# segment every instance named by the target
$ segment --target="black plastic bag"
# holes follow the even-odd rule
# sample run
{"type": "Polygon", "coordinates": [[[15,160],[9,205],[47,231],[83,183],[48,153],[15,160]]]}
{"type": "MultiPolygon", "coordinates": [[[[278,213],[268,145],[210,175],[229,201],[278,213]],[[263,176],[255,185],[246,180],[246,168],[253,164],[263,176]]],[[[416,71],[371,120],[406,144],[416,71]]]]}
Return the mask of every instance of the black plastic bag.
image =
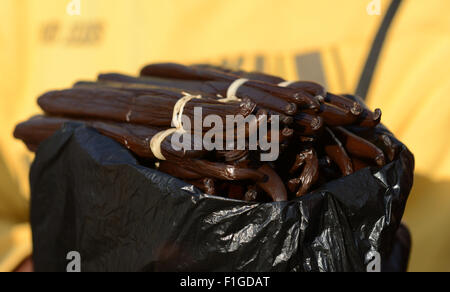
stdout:
{"type": "Polygon", "coordinates": [[[33,235],[35,270],[40,271],[65,271],[68,263],[66,256],[72,250],[80,253],[82,271],[250,271],[254,272],[279,271],[367,271],[367,257],[371,250],[380,254],[383,265],[387,265],[413,181],[414,158],[404,145],[398,159],[380,170],[367,168],[347,177],[326,184],[320,190],[293,201],[261,204],[244,202],[205,195],[192,186],[163,173],[141,166],[129,152],[116,142],[99,134],[94,130],[78,124],[69,124],[40,146],[31,171],[31,185],[32,193],[31,220],[33,235]]]}

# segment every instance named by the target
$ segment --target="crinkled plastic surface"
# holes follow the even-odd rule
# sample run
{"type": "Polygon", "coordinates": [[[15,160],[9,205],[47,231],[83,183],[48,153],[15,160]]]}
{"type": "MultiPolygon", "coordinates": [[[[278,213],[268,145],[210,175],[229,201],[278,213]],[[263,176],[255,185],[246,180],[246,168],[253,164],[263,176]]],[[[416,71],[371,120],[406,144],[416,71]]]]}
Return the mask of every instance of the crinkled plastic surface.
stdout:
{"type": "Polygon", "coordinates": [[[414,158],[404,145],[399,159],[381,169],[364,169],[352,175],[326,184],[320,190],[293,201],[277,203],[249,203],[205,195],[192,186],[163,173],[141,166],[129,152],[117,143],[82,125],[69,124],[40,146],[31,173],[32,204],[31,217],[33,235],[35,268],[39,271],[66,271],[68,251],[77,251],[81,254],[81,271],[226,271],[247,271],[256,272],[279,271],[367,271],[365,259],[369,251],[379,251],[383,261],[389,257],[413,181],[414,158]]]}

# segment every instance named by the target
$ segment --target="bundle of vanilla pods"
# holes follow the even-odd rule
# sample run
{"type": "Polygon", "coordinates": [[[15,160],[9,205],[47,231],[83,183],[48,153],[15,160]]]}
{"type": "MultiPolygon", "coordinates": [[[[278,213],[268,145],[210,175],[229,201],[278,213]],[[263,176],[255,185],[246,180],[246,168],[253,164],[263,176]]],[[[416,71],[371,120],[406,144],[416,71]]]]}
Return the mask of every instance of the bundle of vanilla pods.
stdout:
{"type": "MultiPolygon", "coordinates": [[[[145,166],[156,167],[161,171],[192,184],[208,194],[253,202],[284,201],[305,195],[327,182],[353,173],[365,167],[381,167],[395,159],[400,149],[396,147],[392,137],[377,128],[381,118],[381,110],[371,111],[357,98],[336,95],[329,93],[320,85],[310,82],[287,82],[280,78],[260,73],[237,72],[207,65],[185,66],[171,63],[149,65],[142,69],[140,78],[118,74],[101,74],[96,82],[78,82],[71,89],[49,92],[39,97],[38,102],[45,114],[31,119],[17,126],[14,134],[16,138],[23,140],[31,151],[36,151],[39,145],[68,122],[82,122],[127,147],[145,166]],[[262,162],[259,155],[267,149],[249,149],[248,144],[242,149],[208,151],[194,146],[188,149],[174,149],[170,134],[159,143],[160,154],[156,154],[151,144],[157,135],[173,128],[174,108],[186,96],[194,97],[183,105],[183,115],[195,120],[195,108],[201,108],[203,116],[214,115],[224,119],[228,116],[256,116],[256,123],[278,117],[280,122],[278,134],[274,137],[271,131],[267,132],[267,140],[279,143],[281,152],[276,161],[262,162]],[[234,91],[230,99],[230,88],[234,91]]],[[[203,135],[211,129],[204,128],[202,133],[192,133],[192,144],[196,135],[203,135]]],[[[252,130],[250,126],[244,132],[247,143],[252,130]]]]}

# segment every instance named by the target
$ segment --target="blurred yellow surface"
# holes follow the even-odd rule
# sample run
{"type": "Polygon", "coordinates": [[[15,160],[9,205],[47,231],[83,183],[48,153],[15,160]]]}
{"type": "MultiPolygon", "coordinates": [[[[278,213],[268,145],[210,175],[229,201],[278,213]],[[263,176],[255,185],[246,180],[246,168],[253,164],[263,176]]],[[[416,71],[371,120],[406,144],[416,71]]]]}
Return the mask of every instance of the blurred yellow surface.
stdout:
{"type": "MultiPolygon", "coordinates": [[[[309,79],[323,83],[333,92],[354,93],[369,49],[391,0],[381,0],[382,15],[369,16],[365,9],[372,0],[283,0],[163,0],[81,0],[80,15],[70,16],[65,12],[70,0],[0,0],[0,125],[0,271],[11,270],[31,252],[30,231],[26,223],[29,192],[28,171],[32,156],[20,142],[13,139],[12,134],[15,125],[40,111],[36,104],[36,97],[47,90],[71,86],[77,80],[95,79],[98,73],[112,71],[134,74],[146,63],[169,61],[188,63],[209,62],[250,70],[258,70],[283,76],[287,79],[309,79]]],[[[450,218],[450,154],[449,150],[450,100],[447,95],[450,90],[448,79],[450,75],[450,1],[434,0],[404,0],[387,39],[369,96],[370,106],[382,108],[384,112],[383,122],[415,153],[417,164],[417,179],[404,219],[411,229],[414,242],[411,266],[411,271],[450,271],[450,233],[446,223],[450,218]]]]}

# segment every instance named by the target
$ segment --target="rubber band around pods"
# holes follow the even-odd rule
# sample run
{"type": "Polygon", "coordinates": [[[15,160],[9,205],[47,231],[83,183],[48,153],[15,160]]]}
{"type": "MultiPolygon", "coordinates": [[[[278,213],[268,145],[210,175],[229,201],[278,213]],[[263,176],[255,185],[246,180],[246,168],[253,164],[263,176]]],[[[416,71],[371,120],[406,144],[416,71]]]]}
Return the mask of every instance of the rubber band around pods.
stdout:
{"type": "Polygon", "coordinates": [[[219,102],[223,102],[224,103],[236,101],[240,101],[242,100],[237,97],[237,92],[242,85],[243,85],[250,80],[245,78],[242,78],[235,80],[229,87],[227,91],[227,97],[219,100],[219,102]]]}
{"type": "Polygon", "coordinates": [[[178,100],[173,109],[172,122],[173,128],[157,133],[150,141],[150,147],[152,152],[157,159],[166,161],[166,159],[162,153],[161,149],[161,145],[164,140],[169,136],[177,132],[185,133],[182,123],[182,118],[185,106],[187,105],[187,103],[193,99],[202,99],[202,96],[200,95],[195,96],[185,92],[183,92],[184,97],[178,100]]]}

